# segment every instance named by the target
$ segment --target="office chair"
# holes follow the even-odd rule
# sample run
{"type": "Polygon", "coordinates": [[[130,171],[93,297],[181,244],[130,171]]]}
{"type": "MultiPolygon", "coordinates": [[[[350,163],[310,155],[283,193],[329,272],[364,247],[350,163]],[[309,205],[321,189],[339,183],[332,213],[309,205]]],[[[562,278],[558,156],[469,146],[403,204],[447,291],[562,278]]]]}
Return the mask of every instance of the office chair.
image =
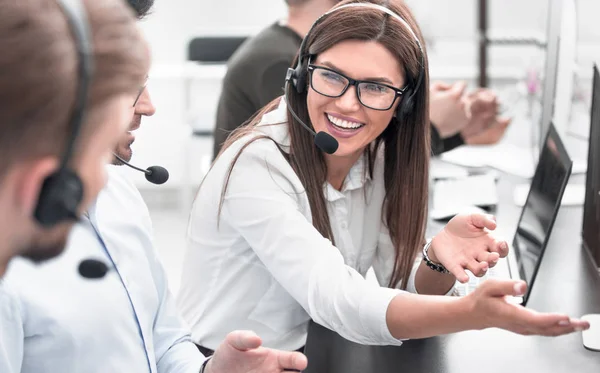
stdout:
{"type": "Polygon", "coordinates": [[[191,61],[203,63],[226,63],[231,56],[247,38],[245,37],[196,37],[191,40],[188,45],[188,61],[191,61]]]}

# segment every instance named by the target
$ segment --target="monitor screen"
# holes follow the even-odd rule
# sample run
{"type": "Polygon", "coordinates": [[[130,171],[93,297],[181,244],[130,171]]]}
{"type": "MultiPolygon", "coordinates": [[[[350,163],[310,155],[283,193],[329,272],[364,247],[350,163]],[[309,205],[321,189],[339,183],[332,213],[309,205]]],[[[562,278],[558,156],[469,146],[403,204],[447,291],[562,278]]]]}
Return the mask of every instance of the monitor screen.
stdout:
{"type": "Polygon", "coordinates": [[[545,137],[554,113],[557,80],[561,30],[562,12],[563,5],[561,0],[550,0],[547,21],[545,64],[543,80],[543,88],[541,108],[542,111],[539,126],[539,132],[537,140],[541,147],[541,143],[545,137]]]}
{"type": "Polygon", "coordinates": [[[596,262],[596,266],[600,268],[600,165],[600,74],[595,64],[593,76],[593,89],[591,107],[591,112],[590,131],[588,149],[588,161],[583,219],[582,235],[584,246],[590,251],[596,262]]]}
{"type": "Polygon", "coordinates": [[[518,223],[513,245],[521,278],[527,282],[531,287],[547,242],[548,238],[561,203],[563,193],[570,175],[572,162],[569,157],[564,146],[553,125],[551,125],[547,135],[531,185],[529,193],[518,223]]]}

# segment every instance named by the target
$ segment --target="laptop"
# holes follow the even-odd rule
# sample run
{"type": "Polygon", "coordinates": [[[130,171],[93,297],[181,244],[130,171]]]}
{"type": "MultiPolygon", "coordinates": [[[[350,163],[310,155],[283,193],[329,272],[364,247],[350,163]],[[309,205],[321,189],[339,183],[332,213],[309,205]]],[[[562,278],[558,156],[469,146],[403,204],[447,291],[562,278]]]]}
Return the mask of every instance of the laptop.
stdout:
{"type": "Polygon", "coordinates": [[[514,299],[517,303],[526,304],[533,285],[557,215],[560,208],[562,197],[572,171],[572,162],[558,133],[551,122],[549,127],[532,181],[526,201],[521,211],[515,234],[509,248],[509,253],[507,257],[500,260],[496,266],[490,269],[484,277],[478,278],[470,273],[470,281],[465,284],[457,284],[458,295],[465,295],[473,291],[480,282],[488,278],[520,279],[525,281],[528,285],[528,289],[524,297],[514,299]]]}
{"type": "Polygon", "coordinates": [[[582,239],[584,246],[594,259],[596,267],[600,267],[600,73],[597,65],[594,65],[593,72],[593,89],[592,93],[590,129],[588,151],[588,163],[585,190],[585,197],[583,210],[582,239]]]}

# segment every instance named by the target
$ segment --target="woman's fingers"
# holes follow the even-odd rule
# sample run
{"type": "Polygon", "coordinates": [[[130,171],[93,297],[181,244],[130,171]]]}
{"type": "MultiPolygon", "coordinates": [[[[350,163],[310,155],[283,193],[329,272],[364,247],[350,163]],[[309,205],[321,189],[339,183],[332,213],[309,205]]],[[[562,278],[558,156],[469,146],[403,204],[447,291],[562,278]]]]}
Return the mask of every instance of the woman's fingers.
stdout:
{"type": "Polygon", "coordinates": [[[475,259],[471,259],[467,264],[466,268],[473,273],[476,277],[481,277],[486,274],[489,268],[489,264],[485,261],[479,262],[475,259]]]}
{"type": "Polygon", "coordinates": [[[490,268],[494,267],[498,262],[500,257],[500,255],[496,252],[481,251],[477,256],[476,259],[479,262],[487,262],[490,268]]]}
{"type": "Polygon", "coordinates": [[[509,248],[507,242],[503,240],[499,240],[493,239],[493,241],[489,246],[489,251],[498,253],[501,258],[503,258],[507,256],[509,251],[509,248]]]}

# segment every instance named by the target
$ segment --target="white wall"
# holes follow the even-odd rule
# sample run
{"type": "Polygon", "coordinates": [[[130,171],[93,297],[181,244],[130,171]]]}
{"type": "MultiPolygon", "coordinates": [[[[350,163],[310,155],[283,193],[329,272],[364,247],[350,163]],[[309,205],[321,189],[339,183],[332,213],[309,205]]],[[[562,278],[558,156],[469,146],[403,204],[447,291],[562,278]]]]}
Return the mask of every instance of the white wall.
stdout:
{"type": "Polygon", "coordinates": [[[142,22],[141,26],[152,45],[154,62],[156,64],[180,62],[184,60],[187,42],[193,37],[197,36],[218,35],[253,35],[267,25],[285,14],[285,4],[283,0],[228,0],[223,1],[215,0],[155,0],[155,7],[152,14],[142,22]]]}
{"type": "MultiPolygon", "coordinates": [[[[158,110],[155,117],[144,120],[134,147],[134,162],[144,166],[158,163],[168,167],[172,176],[168,186],[179,187],[188,172],[184,170],[185,148],[189,133],[184,107],[184,88],[180,64],[185,61],[187,43],[193,36],[210,35],[251,35],[285,15],[284,0],[156,0],[155,12],[140,24],[152,47],[154,63],[150,76],[149,86],[158,110]]],[[[473,79],[477,76],[476,45],[476,0],[408,0],[420,22],[428,40],[433,41],[428,45],[432,77],[444,79],[473,79]]],[[[490,27],[503,33],[509,32],[519,34],[535,33],[544,36],[548,0],[489,0],[490,27]]],[[[600,28],[596,19],[600,13],[600,0],[578,0],[579,18],[579,59],[587,72],[594,57],[600,57],[600,28]]],[[[490,52],[491,76],[520,78],[528,65],[543,63],[543,54],[534,48],[524,47],[491,47],[490,52]]],[[[214,104],[218,96],[219,73],[212,78],[197,81],[204,88],[195,98],[196,107],[202,109],[201,119],[204,126],[210,127],[214,118],[214,104]]],[[[190,166],[194,172],[193,183],[200,181],[200,154],[210,152],[210,142],[193,145],[195,152],[191,157],[190,166]]],[[[150,187],[141,177],[137,177],[139,187],[150,187]]]]}

